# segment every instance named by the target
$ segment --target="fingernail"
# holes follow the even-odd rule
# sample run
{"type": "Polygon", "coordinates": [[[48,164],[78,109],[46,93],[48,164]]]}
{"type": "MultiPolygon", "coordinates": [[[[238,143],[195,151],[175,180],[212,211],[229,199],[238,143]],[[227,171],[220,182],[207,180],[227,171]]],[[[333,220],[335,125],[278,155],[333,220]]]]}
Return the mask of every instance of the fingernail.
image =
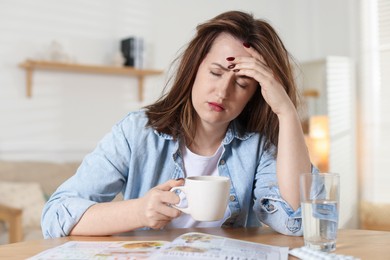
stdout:
{"type": "Polygon", "coordinates": [[[226,60],[229,61],[234,61],[235,59],[235,57],[227,57],[226,60]]]}
{"type": "Polygon", "coordinates": [[[234,69],[233,72],[239,72],[241,70],[238,69],[234,69]]]}
{"type": "Polygon", "coordinates": [[[229,69],[233,69],[235,66],[235,64],[232,64],[227,67],[229,69]]]}
{"type": "Polygon", "coordinates": [[[244,42],[243,45],[244,47],[249,48],[250,48],[250,44],[246,42],[244,42]]]}

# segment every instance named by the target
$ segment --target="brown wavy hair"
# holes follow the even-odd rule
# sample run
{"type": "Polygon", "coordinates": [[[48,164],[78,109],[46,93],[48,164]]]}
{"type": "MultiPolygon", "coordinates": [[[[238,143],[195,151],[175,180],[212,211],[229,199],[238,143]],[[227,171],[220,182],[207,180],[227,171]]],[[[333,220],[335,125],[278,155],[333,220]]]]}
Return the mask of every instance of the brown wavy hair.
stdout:
{"type": "MultiPolygon", "coordinates": [[[[229,11],[219,15],[208,21],[197,26],[197,33],[184,50],[181,56],[175,60],[178,64],[171,89],[153,104],[145,107],[148,118],[148,125],[159,131],[170,135],[174,138],[184,138],[188,144],[194,140],[198,117],[192,104],[191,93],[198,68],[210,49],[217,36],[223,32],[230,34],[239,40],[248,44],[262,55],[277,79],[282,85],[295,106],[297,102],[297,91],[291,63],[291,57],[278,35],[271,25],[264,20],[254,18],[252,14],[239,11],[229,11]]],[[[237,118],[243,131],[250,132],[258,132],[266,137],[266,149],[272,145],[278,146],[279,121],[276,115],[265,101],[258,87],[253,96],[237,118]]]]}

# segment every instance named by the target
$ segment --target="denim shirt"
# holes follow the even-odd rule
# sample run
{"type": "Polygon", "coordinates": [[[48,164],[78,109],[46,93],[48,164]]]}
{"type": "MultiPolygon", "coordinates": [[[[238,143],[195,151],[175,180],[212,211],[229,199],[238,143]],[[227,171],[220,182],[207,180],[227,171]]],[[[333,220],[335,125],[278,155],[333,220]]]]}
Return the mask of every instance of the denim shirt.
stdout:
{"type": "MultiPolygon", "coordinates": [[[[112,201],[118,193],[122,192],[124,200],[139,198],[143,196],[152,188],[170,179],[184,178],[184,167],[178,141],[168,134],[160,133],[150,127],[146,127],[147,119],[144,110],[130,113],[112,128],[112,131],[101,140],[93,152],[86,156],[75,174],[60,186],[45,205],[42,216],[42,230],[45,238],[67,236],[88,208],[96,203],[112,201]]],[[[289,235],[302,235],[301,208],[295,211],[282,198],[279,191],[276,174],[276,161],[271,151],[265,151],[264,146],[264,139],[259,133],[251,133],[239,134],[238,123],[233,121],[229,126],[222,143],[224,150],[218,163],[219,175],[231,178],[231,185],[229,201],[230,217],[224,222],[223,227],[241,227],[260,226],[262,222],[278,232],[289,235]]]]}

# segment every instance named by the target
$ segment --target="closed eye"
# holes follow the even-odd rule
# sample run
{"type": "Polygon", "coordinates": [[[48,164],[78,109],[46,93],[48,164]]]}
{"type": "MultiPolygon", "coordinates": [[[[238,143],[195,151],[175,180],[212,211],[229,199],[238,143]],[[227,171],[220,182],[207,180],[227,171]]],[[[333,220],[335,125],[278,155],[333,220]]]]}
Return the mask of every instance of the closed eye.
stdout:
{"type": "Polygon", "coordinates": [[[236,78],[236,81],[235,81],[238,86],[242,88],[245,88],[251,85],[253,81],[253,79],[249,77],[245,76],[240,76],[236,78]]]}
{"type": "Polygon", "coordinates": [[[219,77],[223,74],[215,72],[211,71],[209,72],[214,76],[219,77]]]}
{"type": "Polygon", "coordinates": [[[237,80],[236,83],[239,87],[244,88],[248,87],[247,86],[246,84],[241,83],[240,84],[237,80]]]}

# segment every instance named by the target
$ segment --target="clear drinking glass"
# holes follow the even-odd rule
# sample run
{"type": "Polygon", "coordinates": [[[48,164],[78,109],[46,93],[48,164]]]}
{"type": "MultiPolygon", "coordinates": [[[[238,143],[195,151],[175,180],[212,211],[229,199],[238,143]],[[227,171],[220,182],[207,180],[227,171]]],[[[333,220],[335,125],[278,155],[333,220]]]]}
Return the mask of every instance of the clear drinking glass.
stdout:
{"type": "Polygon", "coordinates": [[[335,250],[338,226],[339,212],[340,177],[337,173],[305,173],[300,175],[300,191],[303,225],[304,240],[305,246],[318,250],[327,252],[335,250]]]}

